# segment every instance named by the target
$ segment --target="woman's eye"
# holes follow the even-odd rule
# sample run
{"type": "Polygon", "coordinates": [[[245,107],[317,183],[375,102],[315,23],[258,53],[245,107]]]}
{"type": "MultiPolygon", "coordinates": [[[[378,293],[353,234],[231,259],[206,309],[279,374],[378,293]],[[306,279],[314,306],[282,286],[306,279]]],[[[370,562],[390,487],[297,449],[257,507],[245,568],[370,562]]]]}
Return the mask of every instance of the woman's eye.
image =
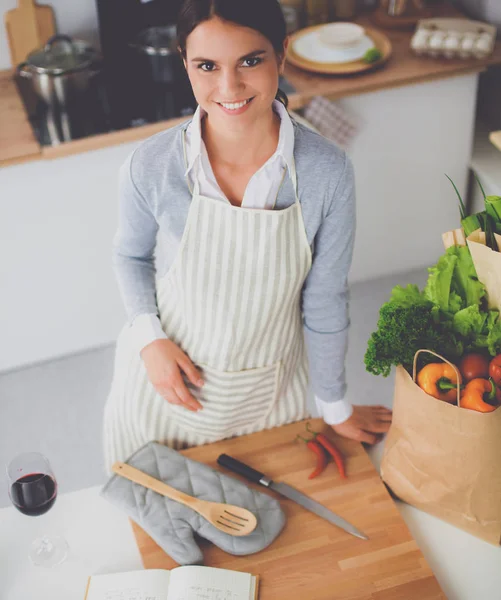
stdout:
{"type": "Polygon", "coordinates": [[[245,66],[252,67],[256,66],[262,62],[262,59],[258,57],[251,57],[253,58],[248,58],[243,61],[244,65],[245,66]],[[244,64],[247,63],[249,64],[244,64]]]}
{"type": "Polygon", "coordinates": [[[211,72],[214,70],[215,66],[215,64],[211,62],[206,62],[198,64],[200,65],[197,67],[203,71],[207,72],[211,72]]]}

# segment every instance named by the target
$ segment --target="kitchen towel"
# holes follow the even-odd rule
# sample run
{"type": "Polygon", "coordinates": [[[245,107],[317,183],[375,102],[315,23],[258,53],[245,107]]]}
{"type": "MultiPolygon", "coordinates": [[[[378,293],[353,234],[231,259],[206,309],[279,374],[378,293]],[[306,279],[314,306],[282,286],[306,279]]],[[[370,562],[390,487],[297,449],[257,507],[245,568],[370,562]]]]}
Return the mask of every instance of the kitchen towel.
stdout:
{"type": "Polygon", "coordinates": [[[188,494],[204,500],[228,503],[249,509],[257,518],[257,528],[248,536],[236,537],[220,531],[190,508],[115,474],[110,478],[101,491],[101,496],[125,511],[160,547],[180,565],[203,564],[203,555],[194,538],[195,533],[210,541],[223,550],[234,555],[246,555],[261,551],[273,542],[285,525],[285,516],[277,500],[248,486],[236,479],[199,462],[189,459],[175,450],[156,442],[149,442],[134,453],[126,463],[188,494]]]}
{"type": "Polygon", "coordinates": [[[350,114],[343,108],[339,104],[320,96],[315,96],[304,109],[304,117],[308,121],[325,137],[336,143],[339,147],[345,150],[349,147],[357,134],[361,126],[360,121],[354,116],[350,114]]]}

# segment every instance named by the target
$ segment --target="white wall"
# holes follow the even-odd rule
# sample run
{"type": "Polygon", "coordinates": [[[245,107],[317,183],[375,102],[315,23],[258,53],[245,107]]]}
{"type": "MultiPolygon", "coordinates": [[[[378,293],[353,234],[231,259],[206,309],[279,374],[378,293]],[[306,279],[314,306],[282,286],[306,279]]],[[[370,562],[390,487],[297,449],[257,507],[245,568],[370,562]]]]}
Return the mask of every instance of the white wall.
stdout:
{"type": "Polygon", "coordinates": [[[465,8],[473,18],[489,22],[497,26],[499,32],[501,29],[501,0],[460,0],[459,4],[465,8]]]}
{"type": "MultiPolygon", "coordinates": [[[[85,40],[98,47],[98,26],[96,0],[51,0],[46,3],[53,7],[55,13],[57,33],[62,33],[85,40]]],[[[16,7],[16,0],[0,0],[0,14],[2,17],[0,27],[0,70],[9,68],[11,66],[6,37],[5,27],[3,25],[3,16],[6,11],[16,7]]],[[[44,4],[44,0],[40,0],[39,4],[44,4]]]]}
{"type": "Polygon", "coordinates": [[[355,169],[357,193],[357,234],[350,280],[354,282],[423,266],[434,264],[443,250],[441,234],[458,226],[459,218],[456,196],[444,173],[451,176],[464,198],[473,139],[477,74],[422,83],[342,99],[341,105],[362,119],[362,127],[350,151],[355,169]]]}
{"type": "Polygon", "coordinates": [[[136,144],[129,144],[51,161],[39,161],[0,169],[0,371],[110,343],[115,339],[126,318],[111,266],[111,247],[117,221],[117,174],[119,166],[136,144]]]}

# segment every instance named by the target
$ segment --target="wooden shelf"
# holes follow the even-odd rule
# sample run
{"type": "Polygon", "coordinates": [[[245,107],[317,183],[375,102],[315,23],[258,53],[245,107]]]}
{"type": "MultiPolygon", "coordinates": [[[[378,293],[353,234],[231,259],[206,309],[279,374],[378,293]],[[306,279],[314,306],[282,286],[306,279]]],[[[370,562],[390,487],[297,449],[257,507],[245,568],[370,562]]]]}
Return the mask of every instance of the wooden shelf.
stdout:
{"type": "MultiPolygon", "coordinates": [[[[291,110],[297,110],[308,104],[312,97],[319,95],[334,99],[456,76],[483,71],[491,65],[501,64],[501,41],[497,40],[493,54],[484,59],[460,60],[436,59],[415,56],[410,49],[411,31],[385,30],[393,46],[392,56],[384,66],[371,72],[348,76],[323,76],[307,72],[286,64],[285,77],[297,91],[289,96],[291,110]]],[[[33,133],[10,70],[0,71],[0,167],[21,162],[40,159],[52,159],[147,138],[155,133],[183,122],[187,117],[177,118],[139,127],[97,135],[64,143],[55,147],[40,147],[33,133]]],[[[454,9],[445,5],[438,16],[462,16],[454,9]]],[[[361,24],[374,26],[369,13],[356,20],[361,24]]]]}
{"type": "Polygon", "coordinates": [[[489,134],[489,138],[492,143],[497,149],[501,151],[501,131],[494,131],[496,132],[492,132],[489,134]]]}

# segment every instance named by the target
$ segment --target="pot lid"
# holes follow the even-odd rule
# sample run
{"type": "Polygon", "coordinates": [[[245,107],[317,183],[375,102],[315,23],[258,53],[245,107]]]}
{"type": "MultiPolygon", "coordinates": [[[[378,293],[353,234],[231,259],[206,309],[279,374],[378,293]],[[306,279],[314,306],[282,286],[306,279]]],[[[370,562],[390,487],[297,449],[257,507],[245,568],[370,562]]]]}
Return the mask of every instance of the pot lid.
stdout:
{"type": "Polygon", "coordinates": [[[169,25],[165,26],[159,26],[151,27],[140,32],[135,40],[134,46],[145,53],[152,55],[167,55],[177,53],[177,30],[176,25],[169,25]]]}
{"type": "Polygon", "coordinates": [[[67,36],[61,35],[56,35],[49,39],[44,48],[35,51],[29,54],[27,61],[28,65],[32,67],[38,72],[56,75],[62,74],[66,72],[84,69],[90,65],[96,58],[96,52],[91,46],[80,40],[75,40],[67,36]]]}

